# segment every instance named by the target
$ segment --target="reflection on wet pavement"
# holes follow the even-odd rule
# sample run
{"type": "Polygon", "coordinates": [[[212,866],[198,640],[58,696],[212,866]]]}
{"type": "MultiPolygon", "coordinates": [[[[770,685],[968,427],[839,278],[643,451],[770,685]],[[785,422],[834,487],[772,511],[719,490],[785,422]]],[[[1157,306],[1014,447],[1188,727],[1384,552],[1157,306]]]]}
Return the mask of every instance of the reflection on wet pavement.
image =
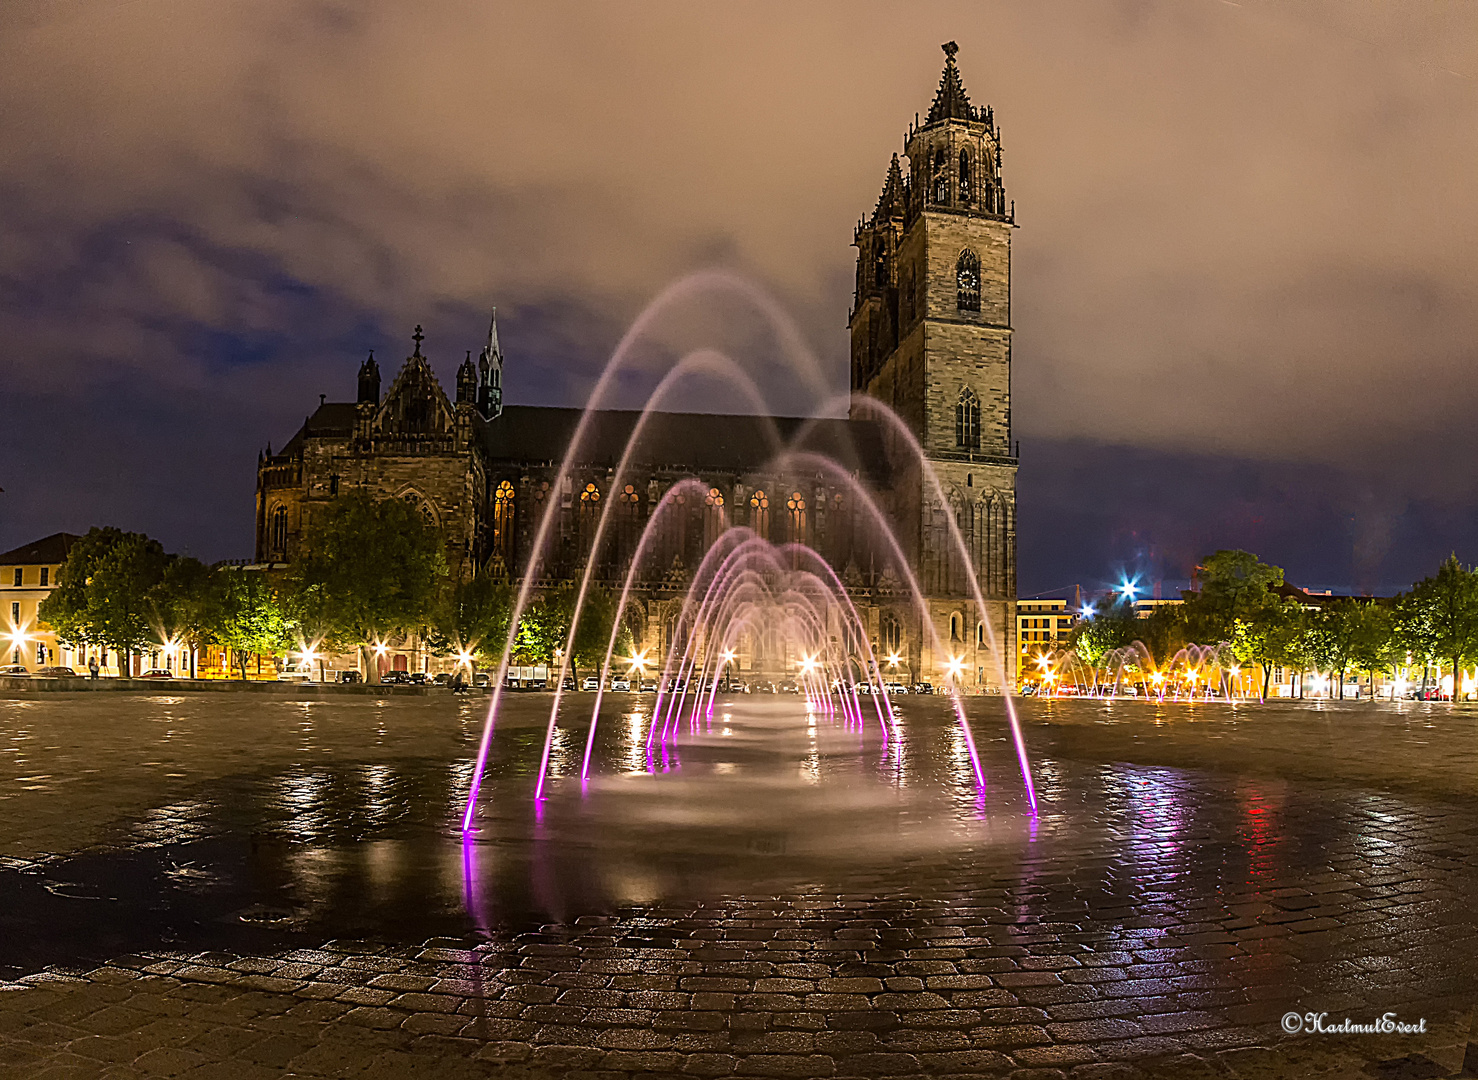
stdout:
{"type": "Polygon", "coordinates": [[[34,1075],[44,1066],[131,1068],[168,1049],[184,1073],[291,1036],[296,1054],[253,1061],[275,1074],[352,1075],[369,1060],[420,1060],[477,1075],[579,1071],[836,1075],[994,1073],[1032,1067],[1093,1075],[1154,1068],[1255,1076],[1318,1068],[1329,1076],[1462,1067],[1475,986],[1473,895],[1478,772],[1473,715],[1450,707],[1228,706],[1032,701],[1023,706],[1041,810],[1029,815],[997,701],[970,702],[985,780],[983,789],[945,701],[905,698],[886,744],[786,698],[739,698],[673,746],[646,748],[648,697],[608,702],[589,781],[578,778],[590,700],[578,695],[554,753],[547,799],[531,799],[548,697],[515,698],[499,723],[473,834],[459,831],[481,717],[479,703],[453,697],[296,702],[212,696],[48,695],[49,700],[0,701],[0,977],[17,991],[0,995],[0,1074],[34,1075]],[[1428,1019],[1423,1037],[1285,1036],[1279,1020],[1288,1011],[1428,1019]],[[168,1040],[97,1030],[123,1008],[137,1029],[179,1014],[178,1001],[211,1003],[168,1040]]]}

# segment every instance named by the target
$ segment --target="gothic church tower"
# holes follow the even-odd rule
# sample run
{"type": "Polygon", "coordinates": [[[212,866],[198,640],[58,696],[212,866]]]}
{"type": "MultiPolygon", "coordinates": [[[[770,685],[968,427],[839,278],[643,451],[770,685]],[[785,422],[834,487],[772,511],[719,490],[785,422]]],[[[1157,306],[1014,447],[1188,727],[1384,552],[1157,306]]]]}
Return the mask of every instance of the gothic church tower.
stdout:
{"type": "MultiPolygon", "coordinates": [[[[971,683],[996,684],[983,623],[989,619],[1009,677],[1014,679],[1016,566],[1015,483],[1017,462],[1013,452],[1010,407],[1010,243],[1015,213],[1002,184],[1000,136],[991,109],[971,106],[955,60],[957,46],[950,41],[939,86],[924,123],[911,125],[904,142],[907,176],[895,154],[873,213],[858,225],[853,242],[858,251],[855,299],[851,320],[851,389],[889,404],[908,425],[941,480],[942,502],[916,472],[893,490],[893,512],[951,658],[967,665],[971,683]],[[954,517],[964,537],[989,610],[977,612],[962,563],[949,536],[946,514],[954,517]]],[[[925,672],[945,660],[922,657],[916,662],[925,672]]],[[[908,455],[895,451],[894,461],[906,462],[908,455]]],[[[917,657],[922,644],[916,640],[910,652],[917,657]]]]}

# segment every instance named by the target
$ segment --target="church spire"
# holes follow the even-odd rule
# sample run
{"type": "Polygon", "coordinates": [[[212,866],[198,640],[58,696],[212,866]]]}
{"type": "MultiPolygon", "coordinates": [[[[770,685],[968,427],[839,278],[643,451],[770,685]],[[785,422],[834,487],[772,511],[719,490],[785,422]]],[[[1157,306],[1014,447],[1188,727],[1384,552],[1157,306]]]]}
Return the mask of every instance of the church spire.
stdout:
{"type": "Polygon", "coordinates": [[[941,47],[946,55],[946,63],[935,98],[927,116],[926,124],[932,124],[946,119],[975,120],[968,95],[962,83],[955,59],[959,47],[952,40],[941,47]]]}
{"type": "Polygon", "coordinates": [[[491,420],[501,415],[502,407],[501,381],[503,358],[498,338],[496,320],[496,307],[493,306],[487,343],[480,356],[478,364],[479,378],[477,401],[480,413],[485,420],[491,420]]]}

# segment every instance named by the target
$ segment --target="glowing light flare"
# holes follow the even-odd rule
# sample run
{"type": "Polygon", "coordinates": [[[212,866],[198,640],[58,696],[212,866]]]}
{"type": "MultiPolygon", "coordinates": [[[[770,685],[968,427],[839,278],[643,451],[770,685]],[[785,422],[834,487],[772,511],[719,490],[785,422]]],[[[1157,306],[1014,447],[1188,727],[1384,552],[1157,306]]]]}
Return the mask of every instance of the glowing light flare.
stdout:
{"type": "Polygon", "coordinates": [[[820,665],[818,660],[812,656],[803,656],[800,666],[802,673],[808,674],[817,669],[820,665]]]}
{"type": "Polygon", "coordinates": [[[951,680],[957,680],[961,678],[966,668],[966,662],[962,657],[956,656],[951,656],[945,665],[947,677],[951,680]]]}
{"type": "Polygon", "coordinates": [[[902,656],[897,653],[891,653],[886,658],[887,662],[890,667],[897,668],[901,663],[902,656]]]}

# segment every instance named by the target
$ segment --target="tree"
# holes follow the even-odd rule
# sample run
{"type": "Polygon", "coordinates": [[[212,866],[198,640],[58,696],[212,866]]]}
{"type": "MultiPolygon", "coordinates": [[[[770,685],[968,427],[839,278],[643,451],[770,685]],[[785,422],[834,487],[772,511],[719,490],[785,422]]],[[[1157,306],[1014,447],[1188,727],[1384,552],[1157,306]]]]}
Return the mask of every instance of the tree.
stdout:
{"type": "Polygon", "coordinates": [[[368,681],[378,681],[378,668],[368,651],[372,643],[389,636],[422,630],[432,622],[447,569],[442,539],[413,506],[399,499],[376,499],[361,488],[335,498],[305,531],[302,556],[291,570],[291,612],[308,638],[360,649],[368,681]]]}
{"type": "Polygon", "coordinates": [[[183,643],[190,651],[191,677],[194,677],[194,658],[197,651],[215,639],[214,634],[223,617],[222,606],[224,600],[223,577],[193,557],[173,557],[166,566],[161,579],[150,592],[150,600],[166,644],[173,642],[183,643]]]}
{"type": "Polygon", "coordinates": [[[1461,696],[1462,670],[1466,662],[1478,656],[1478,577],[1471,568],[1464,567],[1452,553],[1434,575],[1416,583],[1406,597],[1410,614],[1421,625],[1417,635],[1429,641],[1434,656],[1450,661],[1454,680],[1452,700],[1459,700],[1461,696]]]}
{"type": "Polygon", "coordinates": [[[272,654],[290,648],[293,628],[264,572],[230,567],[216,571],[221,600],[217,609],[218,620],[212,629],[216,642],[233,651],[243,681],[247,678],[246,657],[250,654],[272,654]]]}
{"type": "Polygon", "coordinates": [[[490,665],[499,664],[505,647],[516,591],[506,576],[485,572],[470,580],[449,583],[443,588],[430,637],[431,643],[438,651],[471,652],[490,665]]]}
{"type": "Polygon", "coordinates": [[[1133,640],[1137,622],[1132,606],[1121,600],[1105,598],[1092,615],[1085,616],[1075,628],[1071,639],[1072,647],[1080,659],[1092,669],[1096,685],[1098,670],[1109,653],[1128,644],[1133,640]]]}
{"type": "Polygon", "coordinates": [[[558,651],[562,650],[567,637],[569,621],[569,609],[551,594],[531,598],[520,618],[514,650],[515,657],[531,664],[552,664],[558,651]]]}
{"type": "Polygon", "coordinates": [[[1247,661],[1258,664],[1262,670],[1262,698],[1268,697],[1273,668],[1279,666],[1292,666],[1303,661],[1297,645],[1304,632],[1303,610],[1297,602],[1283,599],[1270,592],[1270,600],[1244,620],[1238,620],[1238,627],[1244,627],[1243,638],[1247,661]]]}
{"type": "Polygon", "coordinates": [[[150,594],[162,579],[169,559],[159,543],[142,534],[124,532],[118,528],[94,528],[73,547],[58,576],[58,586],[42,605],[38,615],[55,629],[59,639],[68,644],[100,644],[113,649],[121,656],[120,670],[129,672],[133,652],[153,642],[157,636],[151,618],[154,612],[150,594]]]}
{"type": "Polygon", "coordinates": [[[1375,695],[1376,672],[1394,671],[1401,654],[1395,631],[1395,617],[1390,607],[1378,600],[1358,605],[1357,621],[1350,648],[1350,660],[1369,675],[1372,700],[1375,695]]]}
{"type": "Polygon", "coordinates": [[[1263,563],[1254,555],[1245,551],[1230,549],[1218,551],[1206,558],[1198,568],[1201,582],[1201,592],[1187,595],[1184,616],[1190,637],[1203,645],[1234,640],[1237,620],[1253,622],[1269,603],[1278,599],[1272,589],[1283,584],[1283,569],[1263,563]]]}

